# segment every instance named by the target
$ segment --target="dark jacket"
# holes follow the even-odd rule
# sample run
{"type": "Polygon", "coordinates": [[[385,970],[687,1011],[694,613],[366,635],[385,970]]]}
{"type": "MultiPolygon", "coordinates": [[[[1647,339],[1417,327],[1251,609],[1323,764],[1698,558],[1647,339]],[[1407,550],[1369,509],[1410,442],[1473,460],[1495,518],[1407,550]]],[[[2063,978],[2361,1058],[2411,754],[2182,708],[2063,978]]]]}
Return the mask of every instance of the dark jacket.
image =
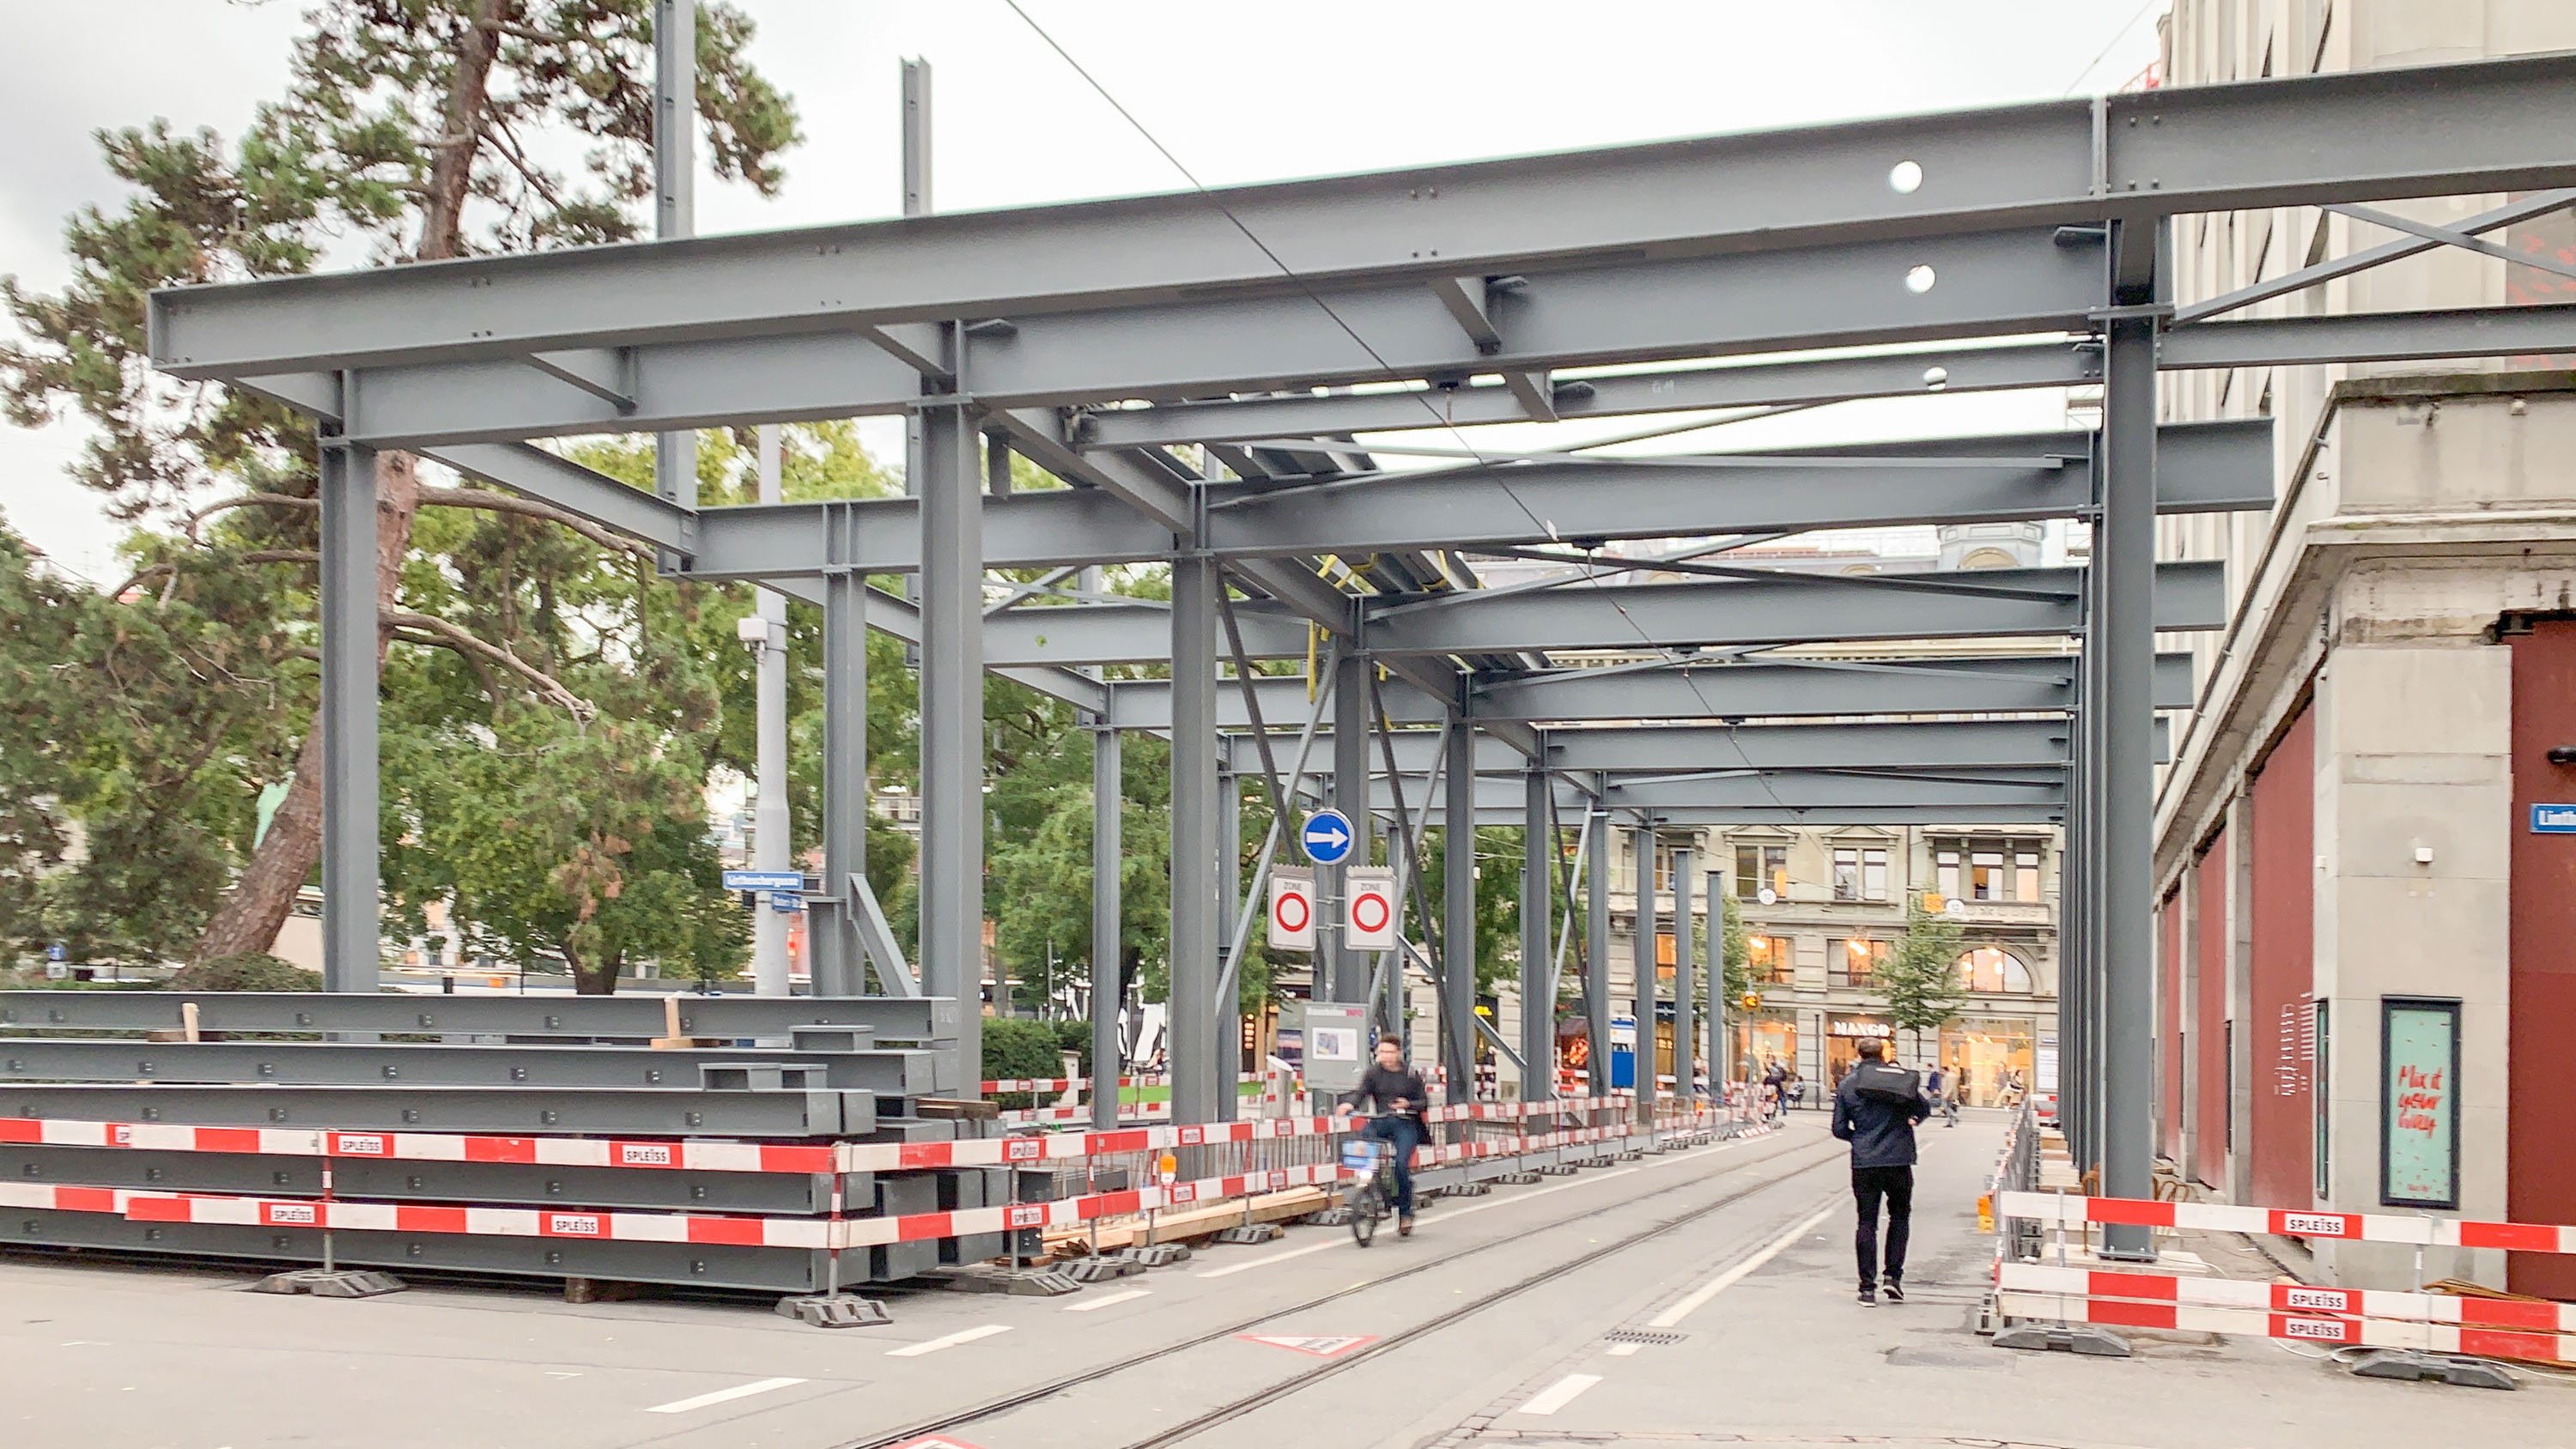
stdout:
{"type": "Polygon", "coordinates": [[[1851,1164],[1855,1169],[1914,1166],[1917,1156],[1913,1126],[1929,1117],[1930,1107],[1915,1072],[1883,1064],[1862,1063],[1845,1076],[1835,1093],[1833,1136],[1851,1143],[1851,1164]]]}
{"type": "Polygon", "coordinates": [[[1376,1111],[1384,1113],[1393,1111],[1392,1103],[1399,1098],[1407,1103],[1402,1115],[1419,1119],[1427,1103],[1428,1091],[1421,1073],[1408,1067],[1391,1071],[1372,1061],[1367,1068],[1359,1087],[1342,1098],[1343,1102],[1356,1108],[1373,1104],[1376,1111]]]}

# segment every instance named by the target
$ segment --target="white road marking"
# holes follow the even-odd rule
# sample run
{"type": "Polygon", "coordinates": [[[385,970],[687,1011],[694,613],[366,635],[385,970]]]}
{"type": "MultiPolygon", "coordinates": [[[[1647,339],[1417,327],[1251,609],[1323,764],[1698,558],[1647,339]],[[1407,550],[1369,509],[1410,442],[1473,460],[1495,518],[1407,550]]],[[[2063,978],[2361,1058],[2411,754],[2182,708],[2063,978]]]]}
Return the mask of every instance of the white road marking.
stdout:
{"type": "MultiPolygon", "coordinates": [[[[1575,1179],[1530,1191],[1495,1197],[1475,1205],[1424,1215],[1423,1221],[1434,1225],[1478,1212],[1529,1201],[1538,1197],[1626,1175],[1640,1169],[1627,1167],[1575,1179]]],[[[1305,1256],[1340,1246],[1338,1240],[1328,1240],[1202,1272],[1194,1275],[1203,1279],[1221,1278],[1256,1268],[1305,1256]]]]}
{"type": "Polygon", "coordinates": [[[925,1355],[1010,1331],[1010,1325],[988,1324],[954,1333],[938,1338],[889,1350],[887,1356],[909,1357],[925,1355]]]}
{"type": "Polygon", "coordinates": [[[1734,1284],[1757,1270],[1788,1248],[1836,1211],[1835,1207],[1826,1207],[1811,1215],[1745,1261],[1726,1270],[1649,1321],[1649,1327],[1668,1330],[1734,1284]]]}
{"type": "Polygon", "coordinates": [[[1068,1305],[1063,1311],[1074,1312],[1089,1312],[1150,1295],[1150,1289],[1134,1288],[1072,1305],[1068,1305]]]}
{"type": "Polygon", "coordinates": [[[678,1414],[803,1383],[805,1379],[793,1377],[772,1377],[651,1407],[645,1411],[660,1414],[678,1414]]]}
{"type": "Polygon", "coordinates": [[[1695,1160],[1727,1150],[1735,1144],[1730,1141],[1718,1143],[1702,1149],[1686,1149],[1680,1152],[1666,1155],[1657,1161],[1643,1164],[1644,1168],[1651,1169],[1682,1162],[1695,1160]]]}
{"type": "Polygon", "coordinates": [[[1602,1381],[1600,1375],[1570,1374],[1536,1395],[1520,1406],[1518,1412],[1534,1416],[1553,1415],[1591,1387],[1602,1381]]]}
{"type": "Polygon", "coordinates": [[[1643,1345],[1632,1342],[1622,1342],[1609,1345],[1606,1350],[1607,1356],[1632,1356],[1638,1352],[1643,1345]]]}

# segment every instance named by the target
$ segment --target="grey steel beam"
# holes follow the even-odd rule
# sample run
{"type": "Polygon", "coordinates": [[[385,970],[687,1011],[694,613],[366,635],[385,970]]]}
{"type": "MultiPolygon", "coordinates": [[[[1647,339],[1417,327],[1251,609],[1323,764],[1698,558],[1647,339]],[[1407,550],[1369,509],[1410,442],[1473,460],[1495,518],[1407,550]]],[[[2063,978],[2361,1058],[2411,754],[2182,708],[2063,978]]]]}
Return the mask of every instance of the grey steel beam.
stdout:
{"type": "Polygon", "coordinates": [[[194,1005],[200,1032],[375,1032],[645,1040],[654,1037],[775,1037],[809,1025],[864,1028],[876,1042],[924,1043],[953,1040],[960,1007],[952,998],[810,997],[785,998],[687,993],[591,996],[551,993],[512,995],[21,991],[0,993],[0,1026],[77,1031],[175,1031],[188,1025],[183,1006],[194,1005]]]}
{"type": "Polygon", "coordinates": [[[767,1048],[669,1049],[552,1045],[221,1042],[139,1042],[45,1036],[0,1042],[0,1079],[9,1082],[160,1082],[207,1085],[238,1083],[341,1086],[512,1087],[541,1092],[555,1088],[698,1088],[702,1068],[775,1064],[806,1070],[810,1084],[836,1090],[867,1090],[886,1096],[934,1095],[962,1089],[937,1050],[810,1051],[767,1048]]]}
{"type": "MultiPolygon", "coordinates": [[[[1607,776],[1600,797],[1604,807],[1616,811],[1663,813],[1695,808],[1773,809],[2031,804],[2061,807],[2068,795],[2063,767],[1925,772],[1881,771],[1714,771],[1681,775],[1607,776]]],[[[1478,810],[1509,810],[1520,804],[1517,781],[1478,776],[1473,792],[1478,810]]],[[[1387,781],[1380,780],[1373,789],[1373,807],[1391,811],[1395,800],[1387,781]]],[[[1449,783],[1444,780],[1428,801],[1428,809],[1445,809],[1449,783]]],[[[1567,788],[1561,801],[1577,793],[1567,788]]]]}
{"type": "MultiPolygon", "coordinates": [[[[1115,729],[1167,733],[1172,722],[1170,681],[1165,679],[1111,681],[1107,686],[1111,701],[1110,712],[1115,729]]],[[[1311,685],[1304,677],[1264,675],[1253,678],[1262,720],[1274,726],[1309,714],[1314,696],[1309,690],[1330,688],[1330,680],[1319,679],[1311,685]]],[[[1400,680],[1382,681],[1379,696],[1392,722],[1398,725],[1438,724],[1446,715],[1446,704],[1400,680]]],[[[1239,681],[1230,681],[1230,687],[1221,691],[1217,706],[1217,728],[1228,731],[1250,730],[1255,722],[1239,681]]]]}
{"type": "Polygon", "coordinates": [[[2160,364],[2173,370],[2547,354],[2566,351],[2576,344],[2576,303],[2349,315],[2329,318],[2253,319],[2180,325],[2161,333],[2160,364]]]}
{"type": "MultiPolygon", "coordinates": [[[[2150,505],[2158,468],[2157,315],[2142,307],[2107,320],[2104,401],[2104,499],[2090,583],[2099,613],[2089,652],[2097,655],[2101,741],[2101,873],[2093,891],[2101,941],[2102,1107],[2102,1192],[2109,1197],[2151,1197],[2155,1131],[2154,755],[2147,728],[2152,716],[2156,522],[2150,505]]],[[[2105,1256],[2151,1260],[2155,1254],[2151,1229],[2115,1226],[2106,1229],[2105,1256]]],[[[2132,248],[2151,263],[2155,253],[2147,227],[2124,224],[2114,249],[2132,248]]],[[[2115,294],[2115,303],[2146,303],[2139,295],[2115,294]]]]}
{"type": "Polygon", "coordinates": [[[1521,819],[1524,852],[1519,919],[1520,1053],[1523,1065],[1520,1094],[1524,1101],[1556,1096],[1554,1076],[1555,963],[1552,956],[1554,875],[1557,853],[1550,780],[1543,770],[1526,769],[1521,819]]]}
{"type": "MultiPolygon", "coordinates": [[[[2085,385],[2099,380],[2098,357],[2064,342],[2048,342],[1659,371],[1558,380],[1553,388],[1552,407],[1560,420],[1818,403],[1850,399],[2085,385]]],[[[1078,418],[1076,435],[1085,447],[1131,447],[1381,432],[1532,421],[1514,388],[1497,382],[1344,393],[1320,398],[1308,394],[1090,410],[1078,418]]]]}
{"type": "Polygon", "coordinates": [[[321,632],[319,704],[312,724],[322,735],[322,930],[324,985],[331,992],[370,993],[377,989],[382,948],[378,869],[379,835],[378,695],[382,645],[378,626],[379,570],[400,560],[381,560],[375,452],[325,436],[320,453],[319,602],[321,632]]]}
{"type": "MultiPolygon", "coordinates": [[[[1205,484],[1204,547],[1228,560],[1549,544],[1565,539],[1633,539],[1922,523],[1939,525],[2075,516],[2090,508],[2088,433],[2057,432],[1681,459],[1600,457],[1363,476],[1307,488],[1256,482],[1205,484]]],[[[893,498],[708,510],[698,515],[696,549],[686,571],[700,578],[758,578],[812,574],[839,563],[871,572],[903,572],[918,567],[918,500],[893,498]],[[830,546],[843,538],[846,557],[830,557],[830,546]]],[[[1088,488],[1012,495],[986,503],[988,568],[1043,568],[1170,559],[1180,532],[1123,495],[1088,488]]],[[[2158,511],[2173,514],[2270,508],[2273,496],[2270,419],[2167,425],[2158,511]]]]}
{"type": "Polygon", "coordinates": [[[920,680],[920,776],[923,801],[918,952],[921,981],[926,993],[961,1001],[957,1051],[967,1080],[980,1080],[984,897],[984,671],[986,663],[977,432],[960,405],[926,407],[921,419],[929,472],[922,485],[924,568],[920,580],[923,620],[920,680]]]}
{"type": "MultiPolygon", "coordinates": [[[[1835,346],[2080,330],[2098,291],[2099,238],[2040,228],[1895,242],[1871,241],[1785,252],[1590,265],[1553,273],[1499,301],[1495,317],[1508,339],[1502,355],[1480,354],[1427,288],[1405,282],[1266,296],[1230,296],[1116,309],[1013,317],[1010,335],[977,338],[971,371],[979,404],[1044,419],[1035,409],[1081,403],[1416,378],[1441,379],[1835,346]],[[1920,293],[1907,287],[1908,274],[1938,278],[1920,293]]],[[[382,447],[707,425],[721,418],[772,422],[901,411],[918,400],[919,378],[861,336],[788,328],[783,336],[639,340],[628,347],[633,400],[616,403],[503,358],[382,366],[361,372],[342,403],[349,435],[382,447]]]]}
{"type": "MultiPolygon", "coordinates": [[[[1681,662],[1645,668],[1625,666],[1553,671],[1477,683],[1470,697],[1474,717],[1556,722],[2046,712],[2071,710],[2077,655],[2031,655],[1926,657],[1880,660],[1772,656],[1763,662],[1681,662]]],[[[2177,652],[2156,656],[2157,708],[2184,709],[2192,704],[2190,656],[2177,652]]]]}
{"type": "Polygon", "coordinates": [[[1094,729],[1091,982],[1092,1068],[1095,1088],[1092,1094],[1092,1128],[1101,1132],[1117,1126],[1119,1094],[1105,1084],[1116,1081],[1123,1067],[1121,1026],[1124,1004],[1122,985],[1124,959],[1122,868],[1123,789],[1121,743],[1116,728],[1100,727],[1094,729]]]}
{"type": "MultiPolygon", "coordinates": [[[[1694,964],[1696,957],[1695,926],[1692,884],[1694,877],[1694,852],[1687,844],[1675,847],[1670,856],[1675,899],[1674,1082],[1673,1096],[1686,1107],[1695,1103],[1696,1063],[1696,998],[1699,987],[1694,964]]],[[[1712,949],[1722,950],[1722,943],[1712,940],[1712,949]]]]}
{"type": "MultiPolygon", "coordinates": [[[[1472,790],[1451,791],[1443,819],[1443,917],[1439,956],[1439,1025],[1448,1077],[1447,1100],[1456,1104],[1474,1097],[1475,998],[1477,978],[1476,825],[1472,790]]],[[[1446,780],[1472,778],[1478,738],[1471,722],[1460,717],[1446,729],[1446,780]]]]}
{"type": "Polygon", "coordinates": [[[1611,1074],[1609,952],[1609,856],[1613,839],[1610,815],[1595,806],[1586,813],[1587,844],[1586,925],[1583,979],[1587,1024],[1588,1097],[1605,1098],[1610,1095],[1611,1074]]]}
{"type": "Polygon", "coordinates": [[[1172,736],[1170,830],[1170,1049],[1174,1120],[1185,1124],[1219,1120],[1218,1095],[1231,1093],[1234,1071],[1220,1071],[1219,1048],[1233,1037],[1219,1026],[1234,1017],[1216,997],[1220,970],[1216,865],[1219,822],[1217,737],[1215,731],[1218,591],[1224,587],[1216,561],[1201,556],[1174,564],[1169,642],[1177,687],[1173,701],[1179,718],[1172,736]]]}
{"type": "MultiPolygon", "coordinates": [[[[655,0],[653,18],[655,67],[652,136],[656,238],[667,241],[694,235],[694,129],[697,121],[696,0],[655,0]]],[[[691,430],[661,432],[654,450],[655,496],[678,507],[693,508],[697,500],[697,438],[691,430]]],[[[630,358],[611,350],[591,377],[578,369],[548,364],[541,353],[528,358],[552,382],[585,391],[614,407],[631,407],[630,358]]],[[[665,570],[677,563],[678,554],[665,549],[658,556],[665,570]]]]}
{"type": "Polygon", "coordinates": [[[1919,238],[1994,227],[2098,224],[2104,218],[2531,189],[2576,183],[2562,137],[2576,127],[2576,57],[2542,57],[2181,89],[1221,190],[1150,197],[392,268],[368,274],[289,278],[154,293],[146,333],[155,364],[187,376],[225,377],[453,356],[496,356],[658,339],[845,330],[854,324],[1027,314],[1212,292],[1289,294],[1302,284],[1526,273],[1606,254],[1683,255],[1762,247],[1785,251],[1837,239],[1919,238]]]}
{"type": "MultiPolygon", "coordinates": [[[[1906,827],[2060,825],[2066,819],[2067,803],[2034,804],[1999,804],[1975,806],[1877,805],[1873,806],[1741,807],[1654,807],[1654,818],[1670,827],[1807,826],[1851,826],[1906,827]]],[[[1480,826],[1518,828],[1524,817],[1519,805],[1497,805],[1487,796],[1476,803],[1476,819],[1480,826]]]]}
{"type": "MultiPolygon", "coordinates": [[[[1338,656],[1333,671],[1334,748],[1331,753],[1334,803],[1351,821],[1356,836],[1344,865],[1368,865],[1373,859],[1371,732],[1373,728],[1370,684],[1375,665],[1367,655],[1347,650],[1338,656]]],[[[1329,939],[1321,944],[1328,953],[1331,992],[1322,999],[1340,1003],[1362,1003],[1372,975],[1369,954],[1344,945],[1342,930],[1318,931],[1329,939]]],[[[1327,922],[1339,920],[1347,893],[1342,866],[1318,871],[1325,898],[1319,901],[1320,918],[1327,922]]]]}
{"type": "MultiPolygon", "coordinates": [[[[824,578],[823,639],[824,750],[821,805],[824,889],[809,918],[811,973],[816,993],[844,997],[866,990],[852,877],[863,875],[869,790],[867,742],[867,587],[863,575],[842,570],[824,578]]],[[[880,961],[880,976],[892,968],[880,961]]]]}
{"type": "Polygon", "coordinates": [[[1641,1120],[1652,1123],[1657,1095],[1657,1038],[1659,902],[1655,888],[1656,862],[1661,849],[1652,815],[1647,815],[1633,832],[1635,909],[1632,924],[1632,981],[1631,1006],[1636,1032],[1633,1075],[1635,1112],[1641,1120]]]}
{"type": "MultiPolygon", "coordinates": [[[[1531,650],[1610,649],[2075,634],[2081,632],[2082,569],[2021,569],[1932,574],[1780,575],[1722,583],[1652,584],[1488,596],[1464,594],[1374,610],[1365,627],[1370,648],[1387,653],[1465,654],[1531,650]]],[[[2159,630],[2215,629],[2228,617],[2222,564],[2189,562],[2164,564],[2157,570],[2154,623],[2159,630]]]]}
{"type": "Polygon", "coordinates": [[[177,1083],[94,1085],[8,1082],[0,1085],[0,1107],[10,1116],[69,1120],[378,1131],[525,1132],[784,1138],[864,1136],[877,1128],[876,1094],[862,1090],[708,1091],[689,1088],[586,1088],[351,1086],[206,1086],[177,1083]]]}
{"type": "MultiPolygon", "coordinates": [[[[1962,768],[2065,765],[2072,755],[2072,726],[2063,719],[1867,721],[1726,726],[1603,726],[1546,730],[1541,763],[1551,771],[1576,773],[1692,769],[1962,768]]],[[[1426,776],[1444,745],[1441,730],[1409,729],[1389,733],[1398,773],[1426,776]]],[[[1479,739],[1468,762],[1451,755],[1451,774],[1466,764],[1474,774],[1518,776],[1529,762],[1528,757],[1498,742],[1479,739]]],[[[1273,740],[1294,740],[1294,734],[1282,731],[1273,740]]]]}

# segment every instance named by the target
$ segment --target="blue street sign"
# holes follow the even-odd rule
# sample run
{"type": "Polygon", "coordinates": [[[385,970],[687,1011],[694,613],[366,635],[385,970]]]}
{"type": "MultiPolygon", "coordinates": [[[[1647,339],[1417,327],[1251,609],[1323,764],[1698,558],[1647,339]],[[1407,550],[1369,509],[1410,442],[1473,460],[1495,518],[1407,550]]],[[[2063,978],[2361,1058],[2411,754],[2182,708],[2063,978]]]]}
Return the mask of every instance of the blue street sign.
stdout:
{"type": "Polygon", "coordinates": [[[784,913],[795,913],[804,909],[804,899],[801,892],[787,891],[775,891],[770,894],[770,905],[773,912],[784,913]]]}
{"type": "Polygon", "coordinates": [[[2529,832],[2547,834],[2576,834],[2576,804],[2533,804],[2530,808],[2529,832]]]}
{"type": "Polygon", "coordinates": [[[729,870],[723,872],[723,888],[729,891],[800,891],[804,883],[803,873],[795,871],[729,870]]]}
{"type": "Polygon", "coordinates": [[[1310,814],[1305,821],[1300,834],[1300,843],[1309,860],[1318,865],[1328,866],[1339,863],[1349,855],[1356,838],[1349,818],[1337,810],[1323,809],[1310,814]]]}
{"type": "Polygon", "coordinates": [[[67,960],[67,948],[63,943],[57,942],[49,945],[47,949],[47,960],[53,962],[62,962],[67,960]]]}

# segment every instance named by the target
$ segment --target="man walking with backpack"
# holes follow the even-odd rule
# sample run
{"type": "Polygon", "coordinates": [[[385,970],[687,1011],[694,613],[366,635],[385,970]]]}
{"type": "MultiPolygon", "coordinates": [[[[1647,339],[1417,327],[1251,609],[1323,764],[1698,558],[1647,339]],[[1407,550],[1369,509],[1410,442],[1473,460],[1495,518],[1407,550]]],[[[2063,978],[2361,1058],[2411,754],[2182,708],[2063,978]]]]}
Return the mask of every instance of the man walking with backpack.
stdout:
{"type": "Polygon", "coordinates": [[[1914,1163],[1918,1160],[1913,1126],[1929,1117],[1930,1108],[1917,1073],[1885,1062],[1886,1043],[1876,1038],[1862,1038],[1856,1044],[1859,1060],[1835,1090],[1833,1136],[1851,1143],[1852,1184],[1857,1212],[1855,1239],[1860,1304],[1875,1307],[1882,1293],[1890,1303],[1905,1301],[1902,1279],[1909,1236],[1914,1163]],[[1882,1268],[1878,1220],[1882,1199],[1889,1219],[1882,1268]]]}

